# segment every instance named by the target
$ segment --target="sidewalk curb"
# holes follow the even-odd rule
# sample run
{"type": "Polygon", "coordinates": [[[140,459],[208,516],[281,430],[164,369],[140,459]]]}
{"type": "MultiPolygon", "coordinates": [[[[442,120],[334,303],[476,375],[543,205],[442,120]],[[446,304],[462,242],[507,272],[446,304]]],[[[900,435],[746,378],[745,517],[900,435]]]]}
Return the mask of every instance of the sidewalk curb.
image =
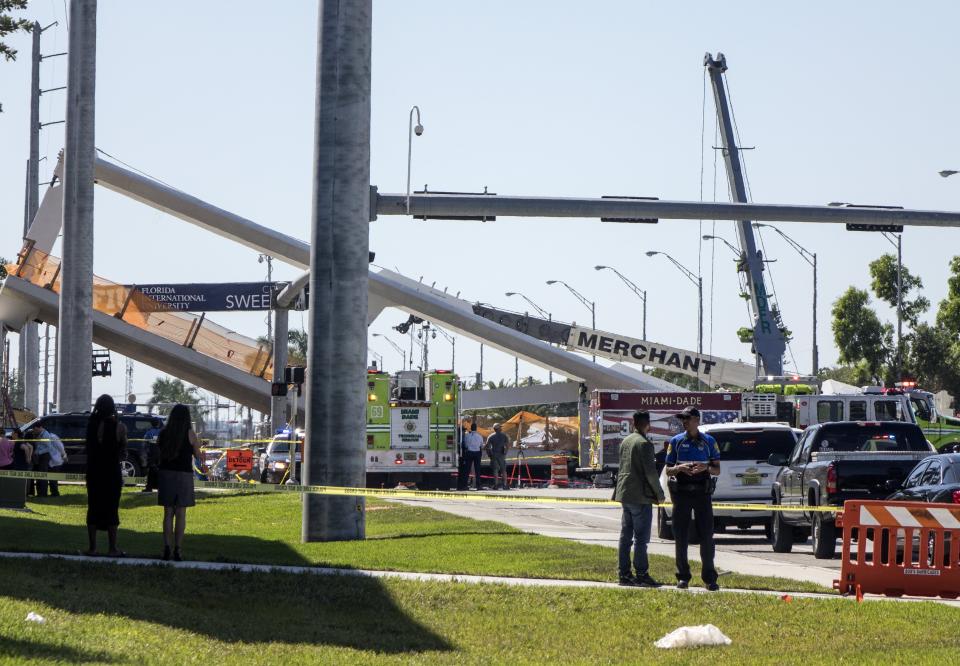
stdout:
{"type": "MultiPolygon", "coordinates": [[[[660,588],[623,587],[611,582],[575,580],[526,578],[457,574],[351,569],[326,567],[294,566],[193,561],[177,562],[143,558],[122,558],[94,557],[53,553],[9,552],[0,552],[0,558],[13,559],[60,559],[69,561],[144,567],[155,566],[204,571],[235,571],[243,573],[266,573],[309,574],[325,576],[346,576],[381,579],[394,579],[414,581],[502,585],[532,587],[614,589],[634,593],[714,594],[704,588],[692,587],[684,591],[666,585],[660,588]]],[[[824,599],[844,601],[855,601],[854,597],[827,593],[793,592],[723,588],[720,593],[747,594],[780,597],[787,595],[794,599],[824,599]]],[[[890,598],[878,596],[866,596],[864,601],[920,602],[929,600],[960,608],[960,600],[953,600],[918,598],[890,598]]]]}

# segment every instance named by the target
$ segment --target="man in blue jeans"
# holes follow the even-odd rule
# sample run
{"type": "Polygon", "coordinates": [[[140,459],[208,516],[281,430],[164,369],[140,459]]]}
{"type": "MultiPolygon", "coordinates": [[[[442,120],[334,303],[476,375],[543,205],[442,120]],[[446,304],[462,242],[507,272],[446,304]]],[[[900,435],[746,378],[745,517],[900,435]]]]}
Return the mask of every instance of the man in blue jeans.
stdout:
{"type": "Polygon", "coordinates": [[[619,448],[619,468],[614,500],[621,502],[622,508],[621,533],[619,543],[619,584],[625,586],[659,587],[660,583],[649,575],[648,566],[647,545],[650,539],[652,518],[652,504],[663,502],[664,497],[656,470],[654,446],[645,436],[650,427],[649,412],[639,411],[633,414],[634,432],[622,441],[619,448]],[[631,574],[630,550],[633,545],[633,566],[636,575],[631,574]]]}

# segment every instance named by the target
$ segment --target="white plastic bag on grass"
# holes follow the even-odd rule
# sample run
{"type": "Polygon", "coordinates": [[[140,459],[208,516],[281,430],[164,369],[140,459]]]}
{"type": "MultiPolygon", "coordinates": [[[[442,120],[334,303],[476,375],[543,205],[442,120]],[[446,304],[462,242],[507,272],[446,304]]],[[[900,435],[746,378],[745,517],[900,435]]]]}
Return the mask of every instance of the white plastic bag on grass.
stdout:
{"type": "Polygon", "coordinates": [[[46,621],[44,617],[36,613],[31,611],[27,615],[25,619],[29,622],[34,622],[44,624],[46,621]]]}
{"type": "Polygon", "coordinates": [[[711,624],[680,627],[654,643],[657,648],[675,648],[717,645],[729,645],[733,642],[715,626],[711,624]]]}

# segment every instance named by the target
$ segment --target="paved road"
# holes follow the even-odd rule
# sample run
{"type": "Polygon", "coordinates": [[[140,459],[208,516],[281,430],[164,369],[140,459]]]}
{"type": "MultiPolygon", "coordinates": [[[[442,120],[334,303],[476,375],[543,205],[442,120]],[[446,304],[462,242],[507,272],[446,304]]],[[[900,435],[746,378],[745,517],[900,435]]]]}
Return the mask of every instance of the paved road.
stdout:
{"type": "MultiPolygon", "coordinates": [[[[619,542],[620,510],[616,507],[581,505],[522,504],[478,501],[455,502],[418,499],[405,501],[429,504],[434,508],[470,518],[499,521],[528,532],[613,547],[619,542]]],[[[832,560],[818,560],[813,556],[810,542],[795,545],[792,554],[774,554],[761,529],[743,532],[733,530],[716,536],[717,551],[716,564],[720,570],[757,575],[776,576],[812,582],[829,587],[839,575],[840,563],[839,556],[832,560]]],[[[585,490],[522,490],[524,495],[602,498],[609,499],[610,489],[589,489],[585,490]]],[[[674,542],[661,540],[653,536],[649,552],[673,557],[674,542]]],[[[698,559],[697,546],[691,546],[690,559],[698,559]]]]}

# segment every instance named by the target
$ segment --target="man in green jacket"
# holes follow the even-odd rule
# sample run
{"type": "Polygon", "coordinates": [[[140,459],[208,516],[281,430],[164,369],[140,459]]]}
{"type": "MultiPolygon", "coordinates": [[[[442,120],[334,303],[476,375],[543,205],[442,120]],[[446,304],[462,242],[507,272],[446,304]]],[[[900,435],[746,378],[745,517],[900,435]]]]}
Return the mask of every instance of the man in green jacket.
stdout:
{"type": "Polygon", "coordinates": [[[648,574],[647,545],[650,539],[652,518],[652,504],[665,501],[656,470],[654,444],[645,436],[650,427],[649,412],[639,411],[633,414],[634,432],[622,441],[619,448],[619,472],[614,499],[622,504],[621,533],[619,543],[619,584],[627,586],[657,587],[661,585],[648,574]],[[637,575],[631,575],[630,555],[631,544],[633,545],[633,566],[637,575]]]}

